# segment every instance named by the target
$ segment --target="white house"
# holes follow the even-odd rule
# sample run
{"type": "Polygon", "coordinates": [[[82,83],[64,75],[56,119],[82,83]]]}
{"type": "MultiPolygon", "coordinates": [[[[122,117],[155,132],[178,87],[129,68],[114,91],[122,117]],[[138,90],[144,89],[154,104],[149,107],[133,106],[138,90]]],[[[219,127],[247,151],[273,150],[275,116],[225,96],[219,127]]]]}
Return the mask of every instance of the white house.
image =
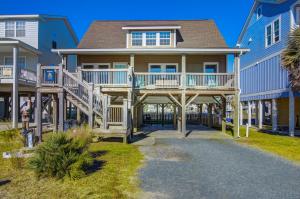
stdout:
{"type": "MultiPolygon", "coordinates": [[[[35,96],[36,88],[36,73],[38,64],[45,65],[56,65],[61,62],[61,57],[57,54],[51,52],[51,49],[60,48],[73,48],[77,46],[78,40],[76,35],[70,23],[66,17],[43,15],[0,15],[0,119],[7,119],[11,118],[13,128],[17,127],[19,115],[20,101],[21,96],[31,97],[35,96]]],[[[72,56],[68,61],[68,65],[71,67],[76,65],[76,60],[72,56]]]]}

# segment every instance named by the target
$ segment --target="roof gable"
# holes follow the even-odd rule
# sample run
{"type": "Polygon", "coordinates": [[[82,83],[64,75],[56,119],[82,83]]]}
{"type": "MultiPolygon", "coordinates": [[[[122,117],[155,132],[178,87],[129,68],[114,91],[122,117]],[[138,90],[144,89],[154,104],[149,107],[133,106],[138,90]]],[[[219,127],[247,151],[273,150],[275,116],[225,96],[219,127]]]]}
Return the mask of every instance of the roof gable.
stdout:
{"type": "Polygon", "coordinates": [[[180,26],[181,28],[177,30],[177,35],[180,39],[177,44],[177,48],[224,48],[228,47],[224,39],[213,20],[161,20],[131,21],[97,21],[93,22],[79,44],[78,48],[100,49],[115,48],[126,48],[126,34],[128,30],[122,28],[124,27],[141,26],[180,26]]]}

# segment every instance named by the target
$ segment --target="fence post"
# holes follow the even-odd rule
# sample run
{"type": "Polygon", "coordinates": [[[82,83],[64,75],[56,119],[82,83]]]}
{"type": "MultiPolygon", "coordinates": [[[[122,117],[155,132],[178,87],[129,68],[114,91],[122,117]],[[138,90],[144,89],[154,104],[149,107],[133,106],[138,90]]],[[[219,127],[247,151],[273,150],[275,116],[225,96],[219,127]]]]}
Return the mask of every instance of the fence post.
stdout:
{"type": "Polygon", "coordinates": [[[89,126],[93,128],[93,97],[94,85],[93,83],[89,83],[89,91],[87,92],[89,92],[88,96],[89,94],[89,118],[88,116],[89,120],[89,126]]]}
{"type": "Polygon", "coordinates": [[[103,110],[103,128],[106,129],[107,129],[108,113],[108,97],[106,93],[103,97],[103,104],[102,102],[103,110]]]}
{"type": "Polygon", "coordinates": [[[37,64],[37,87],[39,88],[41,85],[41,79],[43,76],[41,72],[42,71],[41,68],[41,64],[37,64]]]}
{"type": "Polygon", "coordinates": [[[246,129],[246,136],[248,139],[249,135],[249,124],[247,122],[246,129]]]}
{"type": "Polygon", "coordinates": [[[127,127],[128,123],[128,101],[127,99],[123,99],[123,127],[126,131],[128,129],[128,125],[127,127]]]}

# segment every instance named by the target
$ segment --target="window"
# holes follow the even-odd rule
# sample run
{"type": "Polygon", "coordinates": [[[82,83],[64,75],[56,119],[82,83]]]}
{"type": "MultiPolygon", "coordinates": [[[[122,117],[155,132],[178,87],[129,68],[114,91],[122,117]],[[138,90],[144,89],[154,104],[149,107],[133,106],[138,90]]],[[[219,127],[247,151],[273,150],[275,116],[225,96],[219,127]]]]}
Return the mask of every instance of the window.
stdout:
{"type": "Polygon", "coordinates": [[[218,73],[218,65],[220,64],[216,63],[204,63],[204,73],[218,73]]]}
{"type": "Polygon", "coordinates": [[[141,32],[132,32],[132,46],[142,46],[143,44],[143,33],[141,32]]]}
{"type": "Polygon", "coordinates": [[[163,46],[170,45],[170,32],[160,32],[160,45],[165,45],[163,46]]]}
{"type": "Polygon", "coordinates": [[[127,69],[128,67],[128,63],[124,62],[114,62],[113,64],[113,68],[118,69],[127,69]]]}
{"type": "Polygon", "coordinates": [[[16,37],[25,37],[25,21],[16,21],[16,37]]]}
{"type": "Polygon", "coordinates": [[[110,67],[110,63],[83,63],[82,65],[84,69],[109,69],[110,67]]]}
{"type": "Polygon", "coordinates": [[[156,32],[146,32],[146,45],[149,46],[156,46],[156,32]]]}
{"type": "Polygon", "coordinates": [[[259,20],[262,16],[262,6],[259,6],[256,11],[257,20],[259,20]]]}
{"type": "Polygon", "coordinates": [[[148,32],[132,32],[131,34],[132,42],[131,40],[132,44],[133,47],[140,46],[170,46],[171,44],[171,33],[170,31],[156,32],[150,31],[148,32]]]}
{"type": "Polygon", "coordinates": [[[5,37],[14,37],[15,35],[15,22],[13,21],[8,21],[6,22],[5,23],[5,37]]]}
{"type": "MultiPolygon", "coordinates": [[[[27,67],[26,66],[26,58],[25,56],[22,56],[18,57],[18,62],[17,60],[18,67],[23,68],[27,67]]],[[[5,57],[4,58],[4,65],[8,66],[12,66],[13,64],[13,57],[9,56],[5,57]]]]}
{"type": "Polygon", "coordinates": [[[171,63],[164,63],[160,64],[160,63],[158,64],[154,63],[152,64],[153,63],[149,64],[149,72],[156,73],[176,73],[177,71],[178,64],[174,63],[175,64],[171,63]]]}
{"type": "Polygon", "coordinates": [[[281,38],[281,18],[277,18],[277,19],[273,21],[265,27],[265,46],[266,48],[271,46],[279,42],[280,42],[281,38]]]}
{"type": "Polygon", "coordinates": [[[271,46],[272,42],[272,27],[270,24],[268,27],[267,25],[266,32],[266,44],[267,48],[269,46],[271,46]]]}
{"type": "Polygon", "coordinates": [[[280,22],[278,18],[274,23],[274,43],[276,43],[280,41],[280,22]]]}
{"type": "Polygon", "coordinates": [[[52,49],[56,49],[57,47],[57,42],[56,41],[52,41],[52,49]]]}

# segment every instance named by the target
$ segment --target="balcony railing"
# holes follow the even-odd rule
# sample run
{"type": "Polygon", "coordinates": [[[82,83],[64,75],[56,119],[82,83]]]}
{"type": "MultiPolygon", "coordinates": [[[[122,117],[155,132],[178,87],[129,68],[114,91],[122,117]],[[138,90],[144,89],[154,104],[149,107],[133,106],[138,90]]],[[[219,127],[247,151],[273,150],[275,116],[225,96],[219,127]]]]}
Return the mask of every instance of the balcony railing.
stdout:
{"type": "Polygon", "coordinates": [[[3,79],[9,79],[13,77],[13,66],[11,65],[0,65],[0,78],[3,79]]]}
{"type": "MultiPolygon", "coordinates": [[[[132,86],[136,89],[179,89],[185,87],[188,89],[231,89],[235,87],[235,78],[234,74],[228,73],[187,73],[183,79],[182,73],[159,73],[137,72],[133,73],[126,69],[82,69],[76,73],[72,74],[79,79],[81,78],[86,82],[105,87],[122,87],[126,86],[130,87],[132,86]],[[133,86],[131,83],[133,79],[133,86]]],[[[59,66],[41,66],[41,85],[46,86],[52,86],[58,84],[58,80],[59,66]]]]}
{"type": "Polygon", "coordinates": [[[128,70],[126,69],[82,69],[82,79],[88,82],[89,83],[95,83],[93,84],[104,86],[102,85],[111,86],[127,86],[128,70]]]}
{"type": "MultiPolygon", "coordinates": [[[[19,71],[18,78],[19,76],[19,80],[25,81],[29,83],[35,83],[37,79],[36,74],[36,72],[32,70],[25,68],[21,68],[19,71]]],[[[0,79],[12,79],[13,77],[13,66],[11,65],[0,65],[0,79]]]]}
{"type": "Polygon", "coordinates": [[[234,74],[222,73],[206,73],[208,74],[202,73],[187,73],[186,76],[186,87],[189,88],[218,88],[222,87],[227,88],[232,88],[235,86],[234,83],[234,74]]]}
{"type": "Polygon", "coordinates": [[[41,85],[46,86],[53,86],[58,85],[58,80],[59,66],[41,66],[41,71],[40,69],[41,75],[40,73],[41,78],[41,82],[40,80],[41,85]]]}
{"type": "Polygon", "coordinates": [[[179,73],[135,73],[134,76],[134,84],[135,88],[142,89],[147,89],[166,88],[179,88],[181,85],[181,74],[179,73]]]}

